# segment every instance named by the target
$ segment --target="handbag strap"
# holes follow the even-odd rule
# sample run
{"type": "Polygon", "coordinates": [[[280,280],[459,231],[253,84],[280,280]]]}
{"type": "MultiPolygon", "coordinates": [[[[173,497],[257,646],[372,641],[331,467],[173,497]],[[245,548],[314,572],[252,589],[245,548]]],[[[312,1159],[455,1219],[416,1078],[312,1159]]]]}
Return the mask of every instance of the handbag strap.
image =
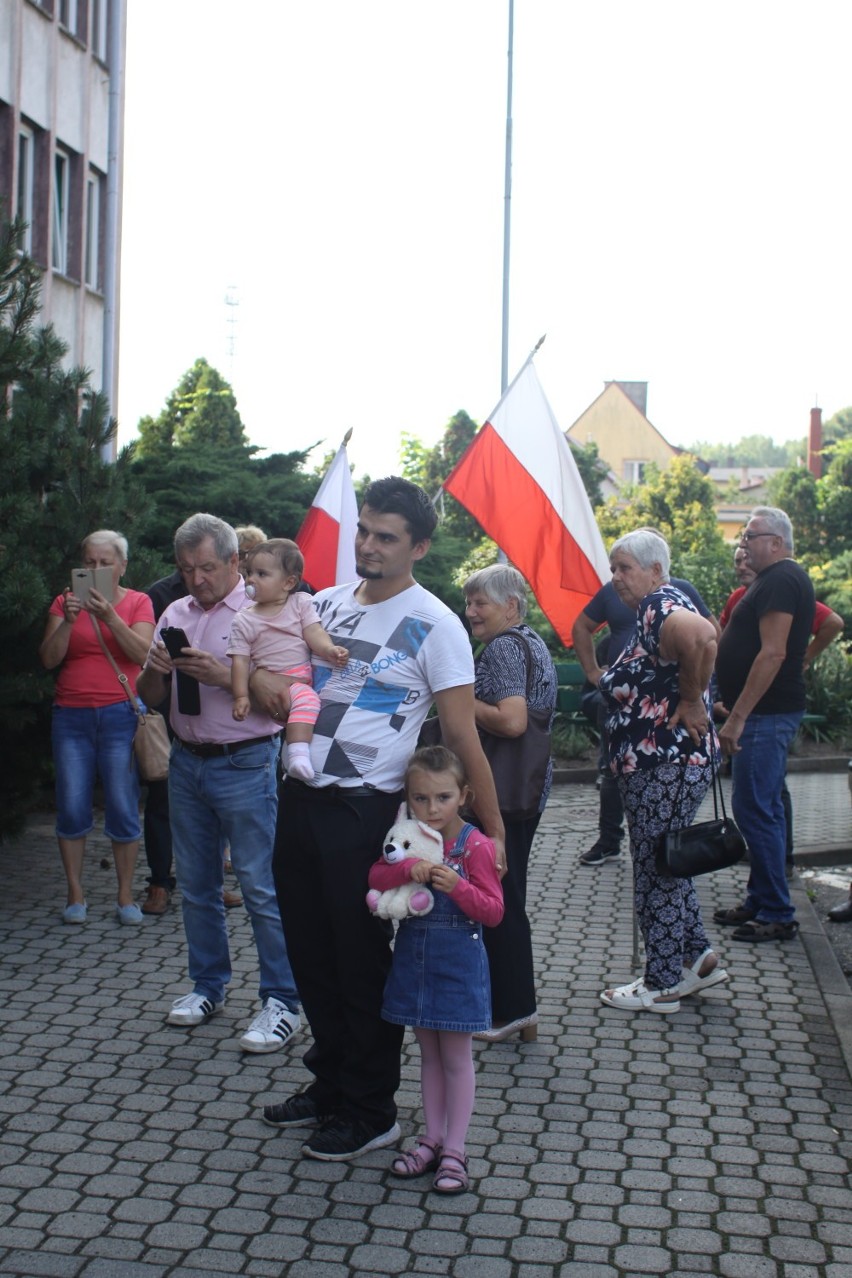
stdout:
{"type": "MultiPolygon", "coordinates": [[[[711,768],[711,787],[713,796],[714,812],[714,819],[718,821],[720,809],[724,821],[728,820],[727,812],[725,806],[721,776],[716,763],[716,753],[711,744],[708,732],[703,739],[708,741],[708,751],[711,768]]],[[[675,803],[679,802],[686,778],[686,770],[687,764],[684,764],[683,772],[676,796],[675,803]]]]}
{"type": "Polygon", "coordinates": [[[99,624],[93,615],[89,613],[90,619],[99,643],[127,697],[131,703],[135,712],[140,718],[144,718],[144,714],[137,698],[131,689],[127,676],[121,671],[105,643],[99,624]]]}
{"type": "Polygon", "coordinates": [[[525,694],[528,705],[532,690],[534,672],[531,646],[525,636],[519,631],[515,629],[511,629],[502,632],[502,636],[511,638],[516,640],[521,644],[525,651],[526,665],[526,690],[525,694]]]}

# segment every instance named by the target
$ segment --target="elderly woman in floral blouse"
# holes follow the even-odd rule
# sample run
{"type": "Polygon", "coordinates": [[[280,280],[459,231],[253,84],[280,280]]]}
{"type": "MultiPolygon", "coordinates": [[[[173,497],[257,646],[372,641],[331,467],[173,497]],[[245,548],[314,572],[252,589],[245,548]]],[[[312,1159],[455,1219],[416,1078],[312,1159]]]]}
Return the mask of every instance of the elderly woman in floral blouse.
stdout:
{"type": "Polygon", "coordinates": [[[706,693],[717,650],[713,624],[701,617],[688,597],[669,583],[669,547],[662,537],[649,529],[639,529],[616,540],[610,555],[613,585],[621,600],[638,611],[635,632],[599,682],[608,705],[609,763],[621,791],[630,836],[636,910],[646,949],[645,976],[627,985],[603,991],[602,1002],[622,1010],[677,1013],[682,997],[700,992],[728,978],[706,936],[693,881],[657,875],[655,849],[664,832],[689,826],[712,780],[713,755],[718,748],[706,693]]]}

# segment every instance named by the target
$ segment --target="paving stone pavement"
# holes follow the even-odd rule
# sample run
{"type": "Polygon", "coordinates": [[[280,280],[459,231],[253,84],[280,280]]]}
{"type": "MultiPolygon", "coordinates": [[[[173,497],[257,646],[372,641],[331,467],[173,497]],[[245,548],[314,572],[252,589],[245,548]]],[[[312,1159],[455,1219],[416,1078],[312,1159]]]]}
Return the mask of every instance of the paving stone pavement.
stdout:
{"type": "MultiPolygon", "coordinates": [[[[0,1062],[0,1274],[29,1278],[159,1278],[204,1274],[339,1278],[411,1274],[480,1278],[596,1278],[661,1274],[739,1278],[849,1278],[852,1273],[852,1185],[850,1181],[852,1090],[843,1025],[851,1004],[836,987],[822,930],[800,885],[795,887],[803,937],[785,945],[740,946],[709,926],[732,980],[701,999],[686,999],[677,1016],[625,1015],[598,1002],[602,986],[633,978],[629,859],[594,869],[578,867],[576,855],[594,839],[598,798],[592,785],[558,786],[535,845],[529,896],[540,982],[539,1041],[477,1046],[478,1095],[470,1136],[472,1191],[451,1200],[386,1177],[389,1151],[377,1151],[352,1165],[320,1164],[299,1156],[303,1133],[270,1129],[259,1121],[260,1106],[304,1086],[303,1036],[282,1053],[244,1058],[236,1041],[257,1003],[253,951],[244,911],[229,911],[235,973],[225,1013],[188,1033],[163,1023],[169,1001],[187,989],[179,911],[123,929],[112,917],[114,875],[97,867],[104,841],[93,839],[88,864],[89,923],[80,929],[61,924],[62,878],[49,815],[34,817],[23,838],[2,848],[0,1062]]],[[[852,820],[845,776],[791,776],[800,849],[830,839],[848,844],[852,820]]],[[[738,899],[746,873],[741,867],[699,881],[704,916],[738,899]]],[[[404,1135],[418,1130],[417,1058],[408,1035],[399,1097],[404,1135]]]]}

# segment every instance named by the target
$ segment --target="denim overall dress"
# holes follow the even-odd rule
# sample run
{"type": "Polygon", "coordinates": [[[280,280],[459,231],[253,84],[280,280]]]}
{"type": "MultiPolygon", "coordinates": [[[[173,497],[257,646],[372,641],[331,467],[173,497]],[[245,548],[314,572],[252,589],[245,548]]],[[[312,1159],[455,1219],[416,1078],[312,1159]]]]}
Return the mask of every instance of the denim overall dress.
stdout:
{"type": "MultiPolygon", "coordinates": [[[[434,907],[427,915],[402,919],[396,934],[392,968],[385,987],[381,1017],[391,1023],[429,1029],[471,1033],[491,1028],[491,1005],[489,968],[482,936],[482,925],[469,919],[448,895],[432,887],[434,907]]],[[[465,844],[474,827],[465,823],[444,862],[467,880],[465,844]]]]}

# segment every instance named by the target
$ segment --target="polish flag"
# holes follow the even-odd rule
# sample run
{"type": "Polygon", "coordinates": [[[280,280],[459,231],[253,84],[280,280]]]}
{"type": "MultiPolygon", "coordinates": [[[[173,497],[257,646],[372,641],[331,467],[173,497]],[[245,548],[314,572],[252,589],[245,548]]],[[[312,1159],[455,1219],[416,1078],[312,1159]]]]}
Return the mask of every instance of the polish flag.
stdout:
{"type": "Polygon", "coordinates": [[[346,451],[347,435],[332,462],[314,498],[313,502],[295,539],[305,559],[304,577],[316,590],[356,580],[354,543],[357,523],[357,505],[346,451]]]}
{"type": "Polygon", "coordinates": [[[528,581],[537,601],[564,644],[571,644],[571,629],[576,618],[610,575],[608,556],[569,445],[556,420],[540,385],[531,356],[442,486],[464,506],[528,581]]]}

